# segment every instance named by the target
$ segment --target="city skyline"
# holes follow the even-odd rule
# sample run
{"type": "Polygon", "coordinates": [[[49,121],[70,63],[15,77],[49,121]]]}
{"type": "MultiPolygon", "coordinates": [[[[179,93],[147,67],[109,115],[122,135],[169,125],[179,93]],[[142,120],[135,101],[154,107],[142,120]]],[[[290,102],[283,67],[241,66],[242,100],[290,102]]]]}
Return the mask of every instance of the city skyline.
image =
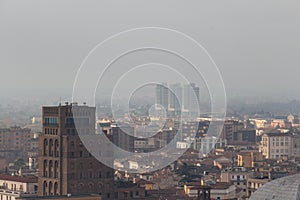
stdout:
{"type": "Polygon", "coordinates": [[[217,2],[213,1],[123,1],[29,0],[25,1],[0,0],[0,200],[189,200],[242,200],[275,199],[300,200],[300,95],[299,90],[300,36],[300,1],[260,0],[243,1],[231,0],[217,2]]]}

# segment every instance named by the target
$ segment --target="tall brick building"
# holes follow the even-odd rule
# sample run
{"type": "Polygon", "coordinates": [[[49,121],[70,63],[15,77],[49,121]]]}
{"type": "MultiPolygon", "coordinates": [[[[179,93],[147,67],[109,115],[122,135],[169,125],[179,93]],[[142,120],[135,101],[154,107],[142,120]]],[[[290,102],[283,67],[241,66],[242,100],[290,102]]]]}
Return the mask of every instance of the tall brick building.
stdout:
{"type": "Polygon", "coordinates": [[[85,134],[95,134],[95,107],[91,107],[84,105],[80,106],[76,104],[66,104],[67,105],[63,105],[48,107],[43,107],[43,132],[39,139],[39,157],[38,164],[39,168],[38,191],[38,196],[48,196],[74,194],[91,194],[95,193],[100,194],[105,198],[102,199],[110,198],[113,186],[113,169],[107,167],[94,158],[87,150],[82,143],[78,135],[77,129],[78,130],[85,134]],[[76,115],[74,115],[74,109],[76,109],[76,115]],[[77,123],[75,128],[74,119],[77,123]]]}

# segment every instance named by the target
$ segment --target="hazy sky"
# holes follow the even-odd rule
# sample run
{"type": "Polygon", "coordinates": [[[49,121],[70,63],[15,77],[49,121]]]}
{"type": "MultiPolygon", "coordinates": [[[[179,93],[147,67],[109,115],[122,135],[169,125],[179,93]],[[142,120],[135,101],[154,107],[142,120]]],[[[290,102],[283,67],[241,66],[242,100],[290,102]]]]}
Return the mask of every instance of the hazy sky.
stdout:
{"type": "Polygon", "coordinates": [[[173,0],[155,1],[130,0],[114,1],[74,1],[50,0],[45,1],[35,0],[18,1],[10,0],[0,0],[0,88],[35,89],[49,89],[60,88],[71,89],[73,84],[76,73],[81,63],[90,50],[101,41],[114,34],[127,29],[148,26],[155,26],[171,28],[189,34],[206,48],[217,64],[223,77],[226,88],[247,89],[258,92],[277,93],[284,92],[289,94],[297,91],[300,84],[300,37],[300,1],[283,0],[215,1],[177,1],[173,0]]]}

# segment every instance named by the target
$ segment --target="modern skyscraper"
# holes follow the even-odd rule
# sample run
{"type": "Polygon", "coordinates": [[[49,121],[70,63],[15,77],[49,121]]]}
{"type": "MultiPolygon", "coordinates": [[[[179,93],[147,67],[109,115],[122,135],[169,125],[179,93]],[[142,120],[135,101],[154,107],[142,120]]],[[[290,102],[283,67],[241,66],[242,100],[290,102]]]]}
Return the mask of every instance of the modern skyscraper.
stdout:
{"type": "Polygon", "coordinates": [[[170,85],[169,96],[169,109],[170,111],[174,111],[175,115],[180,114],[180,112],[183,106],[183,89],[181,85],[182,84],[177,83],[176,84],[172,84],[170,85]]]}
{"type": "Polygon", "coordinates": [[[161,109],[161,105],[165,110],[166,111],[168,111],[169,103],[169,91],[168,87],[166,83],[161,83],[163,84],[157,84],[156,87],[156,105],[158,105],[157,108],[159,110],[161,109]]]}
{"type": "Polygon", "coordinates": [[[199,105],[200,92],[199,87],[198,87],[193,83],[185,85],[184,86],[184,97],[183,101],[184,109],[185,110],[189,112],[193,112],[198,113],[199,105]]]}
{"type": "Polygon", "coordinates": [[[161,110],[161,106],[163,106],[169,117],[170,116],[176,116],[181,115],[182,111],[189,114],[191,116],[195,116],[196,118],[199,114],[200,89],[193,83],[187,84],[182,86],[180,83],[172,84],[168,85],[167,83],[163,83],[161,84],[157,84],[156,87],[156,108],[157,110],[161,110]]]}
{"type": "Polygon", "coordinates": [[[83,145],[78,135],[78,130],[86,134],[95,134],[95,107],[90,107],[85,105],[81,106],[74,104],[66,104],[57,106],[43,107],[43,132],[40,136],[39,163],[38,162],[39,169],[38,192],[38,196],[45,196],[75,194],[87,194],[100,193],[104,198],[102,199],[108,199],[112,196],[111,191],[113,187],[113,169],[105,166],[92,156],[83,145]],[[76,109],[76,115],[74,115],[74,109],[76,109]],[[76,120],[76,128],[74,122],[76,120]]]}

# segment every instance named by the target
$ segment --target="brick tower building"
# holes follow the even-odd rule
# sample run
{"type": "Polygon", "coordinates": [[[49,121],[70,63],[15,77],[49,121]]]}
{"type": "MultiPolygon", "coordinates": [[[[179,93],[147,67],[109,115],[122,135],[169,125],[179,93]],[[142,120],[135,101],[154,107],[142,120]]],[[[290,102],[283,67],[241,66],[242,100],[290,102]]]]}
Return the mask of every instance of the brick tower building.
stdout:
{"type": "Polygon", "coordinates": [[[85,105],[69,104],[65,105],[47,107],[43,107],[43,132],[40,136],[39,145],[39,155],[38,164],[39,168],[38,191],[38,196],[49,196],[73,194],[101,194],[104,198],[102,199],[110,198],[113,186],[113,169],[107,167],[94,158],[87,150],[82,143],[78,135],[77,129],[86,134],[95,134],[95,107],[90,107],[85,105]],[[74,108],[76,108],[76,118],[74,114],[74,108]],[[75,128],[74,119],[77,123],[75,128]]]}

